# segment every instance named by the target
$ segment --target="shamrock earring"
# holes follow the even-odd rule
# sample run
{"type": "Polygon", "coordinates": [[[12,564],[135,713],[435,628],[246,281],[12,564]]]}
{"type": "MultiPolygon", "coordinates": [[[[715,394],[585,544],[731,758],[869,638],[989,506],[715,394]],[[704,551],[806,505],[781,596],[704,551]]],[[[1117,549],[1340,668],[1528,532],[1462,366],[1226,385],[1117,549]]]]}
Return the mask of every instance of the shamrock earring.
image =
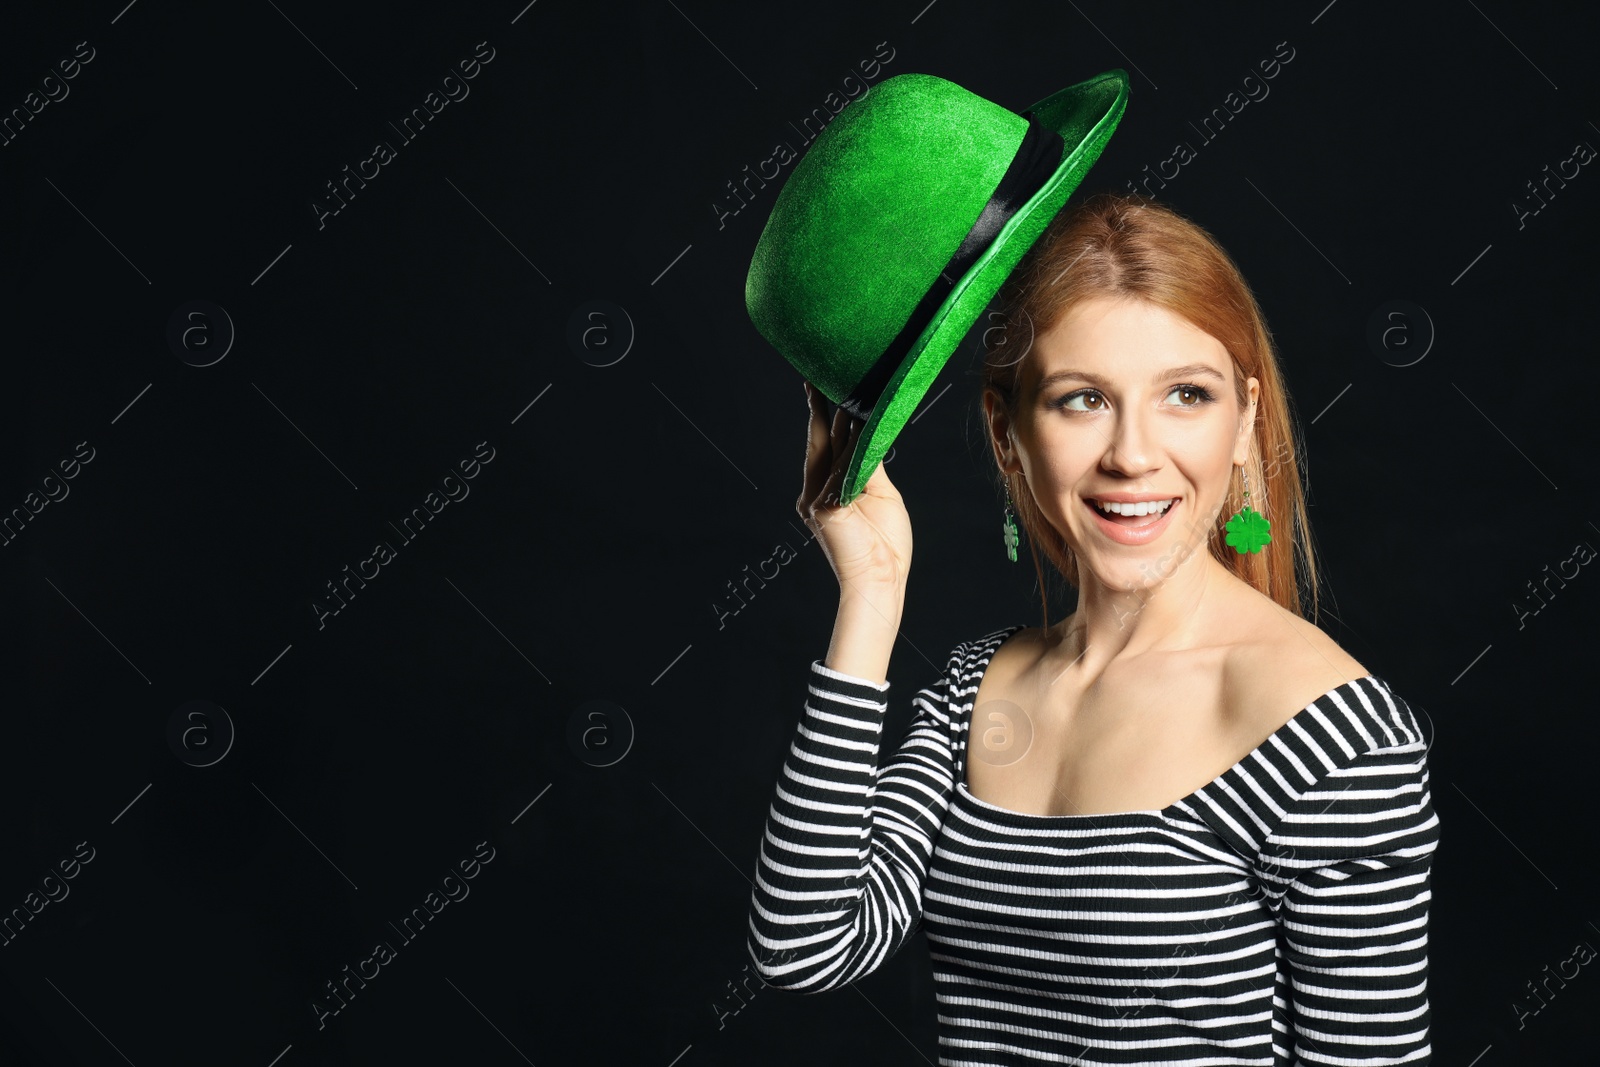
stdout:
{"type": "Polygon", "coordinates": [[[1224,541],[1240,554],[1259,553],[1264,545],[1271,541],[1269,521],[1249,505],[1248,470],[1241,468],[1244,480],[1243,505],[1225,524],[1227,535],[1224,541]]]}
{"type": "Polygon", "coordinates": [[[1004,538],[1008,559],[1013,562],[1018,562],[1017,548],[1020,543],[1018,528],[1014,517],[1008,482],[1003,482],[1006,492],[1007,501],[1003,526],[1004,538]]]}

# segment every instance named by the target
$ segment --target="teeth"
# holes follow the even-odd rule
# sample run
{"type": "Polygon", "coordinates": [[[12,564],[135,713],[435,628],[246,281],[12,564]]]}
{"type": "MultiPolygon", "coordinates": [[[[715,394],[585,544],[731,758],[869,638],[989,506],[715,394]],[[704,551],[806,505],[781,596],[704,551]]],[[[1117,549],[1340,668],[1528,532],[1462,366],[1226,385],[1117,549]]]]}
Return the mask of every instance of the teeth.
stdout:
{"type": "Polygon", "coordinates": [[[1094,500],[1095,505],[1104,511],[1130,516],[1141,516],[1150,514],[1154,512],[1164,512],[1177,498],[1173,498],[1165,501],[1156,501],[1133,503],[1119,503],[1094,500]]]}

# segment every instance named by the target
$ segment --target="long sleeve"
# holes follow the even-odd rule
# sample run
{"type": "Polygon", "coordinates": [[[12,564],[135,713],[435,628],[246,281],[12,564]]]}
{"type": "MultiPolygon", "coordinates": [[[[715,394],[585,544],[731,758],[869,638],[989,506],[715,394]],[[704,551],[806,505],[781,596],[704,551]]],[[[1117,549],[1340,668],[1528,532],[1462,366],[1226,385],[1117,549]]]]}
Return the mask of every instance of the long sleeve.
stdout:
{"type": "Polygon", "coordinates": [[[809,670],[807,699],[770,807],[759,854],[749,922],[749,948],[761,978],[774,987],[813,992],[841,987],[877,969],[903,945],[920,918],[922,884],[954,783],[947,676],[915,694],[913,718],[905,738],[891,759],[879,767],[880,747],[889,686],[836,672],[814,659],[809,670]]]}
{"type": "Polygon", "coordinates": [[[1428,1064],[1431,1059],[1427,942],[1431,863],[1438,840],[1438,821],[1432,806],[1425,750],[1419,734],[1396,744],[1375,747],[1332,769],[1290,806],[1258,857],[1255,871],[1277,916],[1288,978],[1295,1064],[1328,1065],[1428,1064]]]}

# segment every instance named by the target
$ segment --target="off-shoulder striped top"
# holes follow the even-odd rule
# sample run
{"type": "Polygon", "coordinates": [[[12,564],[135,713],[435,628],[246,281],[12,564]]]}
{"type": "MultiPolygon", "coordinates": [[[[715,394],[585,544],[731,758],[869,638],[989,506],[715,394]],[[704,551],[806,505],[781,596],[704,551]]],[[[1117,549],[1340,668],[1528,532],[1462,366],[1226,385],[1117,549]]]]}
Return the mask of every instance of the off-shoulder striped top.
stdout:
{"type": "Polygon", "coordinates": [[[913,720],[896,752],[879,756],[888,687],[811,663],[806,701],[766,821],[750,915],[749,947],[762,979],[774,987],[813,992],[842,987],[881,966],[922,925],[935,974],[941,1065],[1178,1064],[1200,1067],[1429,1063],[1427,939],[1431,860],[1438,841],[1422,732],[1409,706],[1374,674],[1347,682],[1317,698],[1215,781],[1161,810],[1085,816],[1020,814],[979,800],[966,787],[965,759],[974,695],[993,653],[1021,624],[957,645],[942,676],[913,696],[913,720]]]}

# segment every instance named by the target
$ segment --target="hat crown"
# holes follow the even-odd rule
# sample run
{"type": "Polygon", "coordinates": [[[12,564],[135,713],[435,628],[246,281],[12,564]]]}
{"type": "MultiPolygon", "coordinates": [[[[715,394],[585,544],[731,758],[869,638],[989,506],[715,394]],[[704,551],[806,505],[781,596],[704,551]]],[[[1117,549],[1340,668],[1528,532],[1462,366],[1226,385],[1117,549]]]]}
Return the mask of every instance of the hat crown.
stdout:
{"type": "Polygon", "coordinates": [[[746,307],[757,329],[799,372],[835,402],[848,394],[900,330],[979,216],[1027,132],[1026,119],[945,79],[922,73],[904,73],[886,80],[850,104],[821,132],[784,183],[757,244],[746,283],[746,307]]]}

